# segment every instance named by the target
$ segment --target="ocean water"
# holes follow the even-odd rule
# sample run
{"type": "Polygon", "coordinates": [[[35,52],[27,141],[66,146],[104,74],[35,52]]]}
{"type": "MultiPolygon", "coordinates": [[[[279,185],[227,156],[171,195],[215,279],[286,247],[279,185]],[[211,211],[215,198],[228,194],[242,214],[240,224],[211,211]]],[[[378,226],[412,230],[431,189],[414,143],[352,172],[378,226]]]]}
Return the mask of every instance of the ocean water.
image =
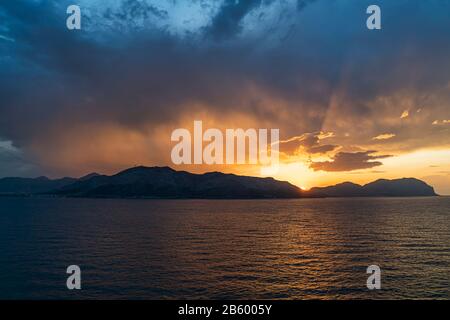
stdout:
{"type": "Polygon", "coordinates": [[[450,299],[450,197],[426,198],[366,198],[271,200],[144,200],[0,198],[0,299],[309,299],[390,299],[419,298],[450,299]],[[66,286],[66,267],[74,264],[80,266],[82,274],[82,290],[68,290],[66,286]],[[381,290],[368,290],[366,268],[373,263],[381,267],[381,290]]]}

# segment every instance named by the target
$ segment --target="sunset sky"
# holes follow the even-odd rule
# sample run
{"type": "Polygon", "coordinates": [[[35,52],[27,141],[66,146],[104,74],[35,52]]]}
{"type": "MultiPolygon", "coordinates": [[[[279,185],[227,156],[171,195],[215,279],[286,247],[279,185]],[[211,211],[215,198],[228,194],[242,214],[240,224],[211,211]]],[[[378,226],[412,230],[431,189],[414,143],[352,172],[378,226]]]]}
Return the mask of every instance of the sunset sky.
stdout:
{"type": "Polygon", "coordinates": [[[346,181],[365,183],[381,178],[417,177],[429,183],[441,194],[450,194],[450,1],[386,0],[297,0],[221,1],[195,0],[185,1],[105,0],[51,1],[0,1],[0,176],[79,176],[92,172],[110,174],[135,165],[165,165],[194,172],[219,171],[250,175],[270,175],[306,189],[346,181]],[[194,165],[177,166],[171,163],[171,132],[178,128],[192,129],[194,120],[202,120],[205,128],[280,128],[280,169],[275,173],[268,168],[251,165],[198,166],[194,165]],[[71,4],[79,4],[82,11],[82,29],[70,31],[66,27],[66,7],[71,4]],[[380,5],[382,12],[382,30],[368,30],[366,8],[371,4],[380,5]]]}

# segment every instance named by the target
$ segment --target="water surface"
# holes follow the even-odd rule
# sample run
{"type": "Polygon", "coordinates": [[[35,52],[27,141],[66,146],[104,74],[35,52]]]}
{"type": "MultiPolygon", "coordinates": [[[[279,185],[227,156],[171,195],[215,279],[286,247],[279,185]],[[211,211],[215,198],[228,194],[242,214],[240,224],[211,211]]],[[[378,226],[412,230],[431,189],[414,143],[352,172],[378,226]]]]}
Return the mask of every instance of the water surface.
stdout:
{"type": "Polygon", "coordinates": [[[0,299],[168,299],[189,298],[212,299],[355,299],[450,298],[450,197],[426,198],[362,198],[274,200],[162,200],[53,199],[37,198],[0,198],[0,299]],[[66,289],[66,267],[74,263],[82,268],[82,291],[70,291],[66,289]],[[382,272],[382,290],[369,291],[366,286],[366,267],[372,264],[380,265],[382,272]]]}

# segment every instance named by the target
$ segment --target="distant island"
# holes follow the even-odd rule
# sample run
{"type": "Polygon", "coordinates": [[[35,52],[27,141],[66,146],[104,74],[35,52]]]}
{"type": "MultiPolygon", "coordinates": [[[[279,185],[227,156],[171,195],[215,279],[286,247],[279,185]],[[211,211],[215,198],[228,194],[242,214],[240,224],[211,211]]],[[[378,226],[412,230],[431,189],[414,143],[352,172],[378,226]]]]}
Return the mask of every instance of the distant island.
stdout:
{"type": "Polygon", "coordinates": [[[324,187],[315,187],[304,193],[304,196],[315,197],[403,197],[426,196],[437,196],[434,190],[434,188],[422,181],[414,178],[403,178],[401,179],[388,180],[386,179],[380,179],[364,185],[363,186],[349,182],[346,182],[332,186],[324,187]]]}
{"type": "Polygon", "coordinates": [[[19,196],[41,195],[64,197],[107,198],[147,198],[170,199],[255,199],[290,198],[345,197],[398,197],[421,196],[437,196],[433,188],[422,181],[414,178],[407,178],[391,180],[381,179],[362,186],[357,184],[347,182],[327,187],[318,187],[305,191],[285,181],[279,181],[272,178],[263,178],[213,172],[201,174],[195,174],[185,171],[177,171],[169,167],[138,167],[130,168],[110,176],[93,173],[80,178],[74,178],[50,179],[45,177],[31,178],[0,178],[0,195],[19,196]]]}

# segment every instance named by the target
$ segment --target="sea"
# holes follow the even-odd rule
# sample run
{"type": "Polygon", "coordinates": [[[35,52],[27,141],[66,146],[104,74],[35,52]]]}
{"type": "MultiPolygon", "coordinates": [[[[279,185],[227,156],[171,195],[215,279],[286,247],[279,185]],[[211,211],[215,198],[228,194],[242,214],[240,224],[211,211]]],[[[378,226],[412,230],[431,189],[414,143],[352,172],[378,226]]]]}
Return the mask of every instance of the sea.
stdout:
{"type": "Polygon", "coordinates": [[[89,199],[24,197],[1,197],[0,202],[0,299],[287,299],[450,299],[450,197],[386,198],[349,198],[250,200],[179,200],[89,199]],[[67,284],[67,267],[79,266],[81,289],[68,290],[67,284]],[[368,266],[379,266],[380,289],[368,289],[368,266]]]}

